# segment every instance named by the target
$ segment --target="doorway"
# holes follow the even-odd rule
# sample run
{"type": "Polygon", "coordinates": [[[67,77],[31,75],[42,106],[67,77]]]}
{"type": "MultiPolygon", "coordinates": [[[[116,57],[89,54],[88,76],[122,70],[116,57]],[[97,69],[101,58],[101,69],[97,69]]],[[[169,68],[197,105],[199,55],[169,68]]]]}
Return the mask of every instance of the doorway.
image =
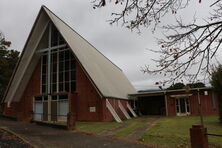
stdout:
{"type": "Polygon", "coordinates": [[[188,98],[176,98],[176,110],[177,116],[185,116],[190,115],[190,111],[189,100],[188,98]]]}

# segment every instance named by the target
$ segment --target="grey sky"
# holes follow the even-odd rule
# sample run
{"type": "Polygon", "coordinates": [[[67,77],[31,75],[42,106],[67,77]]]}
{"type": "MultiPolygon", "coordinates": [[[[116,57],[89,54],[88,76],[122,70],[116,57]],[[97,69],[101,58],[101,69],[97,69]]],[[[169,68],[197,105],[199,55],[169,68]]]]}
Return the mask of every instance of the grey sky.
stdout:
{"type": "MultiPolygon", "coordinates": [[[[138,35],[136,31],[133,32],[121,26],[121,24],[111,26],[106,20],[110,19],[110,15],[113,10],[118,12],[119,8],[111,4],[104,8],[93,10],[91,0],[67,0],[63,1],[59,0],[21,0],[17,1],[11,0],[0,0],[0,29],[5,35],[8,40],[12,41],[12,45],[11,48],[21,51],[24,45],[41,5],[45,5],[58,16],[68,24],[81,35],[112,61],[121,68],[135,87],[137,89],[141,89],[158,88],[154,84],[163,77],[161,76],[155,76],[144,74],[140,71],[142,66],[153,62],[149,59],[156,57],[146,49],[158,49],[154,38],[162,35],[161,30],[157,30],[153,35],[149,29],[142,29],[142,34],[138,35]]],[[[186,21],[191,20],[194,12],[200,19],[208,14],[208,6],[207,2],[203,1],[202,4],[198,4],[198,0],[195,0],[189,7],[189,8],[178,14],[186,21]]],[[[173,22],[175,16],[169,15],[164,18],[162,23],[166,23],[173,22]]]]}

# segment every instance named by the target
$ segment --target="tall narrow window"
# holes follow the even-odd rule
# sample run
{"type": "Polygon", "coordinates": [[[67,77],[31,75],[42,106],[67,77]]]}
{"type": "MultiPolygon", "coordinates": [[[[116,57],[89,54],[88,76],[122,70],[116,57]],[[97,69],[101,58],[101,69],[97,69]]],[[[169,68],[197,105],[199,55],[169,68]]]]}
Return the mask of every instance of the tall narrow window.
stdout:
{"type": "Polygon", "coordinates": [[[42,71],[41,69],[42,73],[42,77],[41,78],[42,82],[40,83],[42,83],[41,90],[42,88],[42,93],[47,93],[47,77],[48,79],[47,72],[47,66],[48,68],[47,61],[47,55],[43,55],[42,58],[42,71]]]}
{"type": "Polygon", "coordinates": [[[41,89],[42,93],[47,93],[68,92],[74,92],[76,89],[76,80],[75,63],[75,59],[70,49],[66,44],[63,38],[57,30],[55,26],[53,25],[52,24],[50,28],[49,26],[47,32],[49,32],[49,35],[50,39],[48,39],[49,42],[48,45],[49,46],[46,50],[48,51],[43,52],[42,57],[42,69],[41,80],[42,78],[41,85],[41,89]],[[50,92],[48,92],[48,88],[50,88],[50,92]],[[66,45],[62,47],[61,46],[61,45],[66,45]],[[47,70],[49,69],[50,71],[47,70]]]}

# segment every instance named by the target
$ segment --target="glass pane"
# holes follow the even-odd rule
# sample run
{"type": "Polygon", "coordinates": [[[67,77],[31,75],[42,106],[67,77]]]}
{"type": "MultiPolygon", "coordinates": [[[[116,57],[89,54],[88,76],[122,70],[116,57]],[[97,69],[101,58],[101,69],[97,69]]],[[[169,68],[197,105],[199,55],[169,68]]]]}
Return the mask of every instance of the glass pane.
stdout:
{"type": "Polygon", "coordinates": [[[59,100],[63,100],[68,99],[68,95],[59,95],[59,100]]]}
{"type": "Polygon", "coordinates": [[[75,71],[71,71],[71,80],[76,80],[76,75],[75,71]]]}
{"type": "Polygon", "coordinates": [[[69,81],[69,72],[65,72],[65,81],[69,81]]]}
{"type": "Polygon", "coordinates": [[[64,62],[60,62],[59,65],[59,70],[60,72],[64,71],[64,62]]]}
{"type": "Polygon", "coordinates": [[[42,64],[46,64],[47,62],[47,55],[43,55],[42,57],[43,59],[42,64]]]}
{"type": "Polygon", "coordinates": [[[42,65],[42,74],[46,74],[47,70],[47,66],[46,65],[42,65]]]}
{"type": "Polygon", "coordinates": [[[63,83],[59,83],[59,90],[60,92],[64,91],[63,83]]]}
{"type": "Polygon", "coordinates": [[[59,55],[59,61],[63,61],[64,59],[64,52],[60,52],[59,55]]]}
{"type": "Polygon", "coordinates": [[[75,60],[75,58],[71,50],[70,52],[70,59],[75,60]]]}
{"type": "Polygon", "coordinates": [[[46,75],[42,75],[42,85],[46,84],[46,75]]]}
{"type": "Polygon", "coordinates": [[[43,111],[43,107],[42,102],[35,102],[34,112],[35,114],[34,115],[34,119],[37,120],[41,120],[42,118],[43,111]]]}
{"type": "Polygon", "coordinates": [[[46,85],[42,85],[42,93],[46,93],[46,85]]]}
{"type": "Polygon", "coordinates": [[[56,73],[53,73],[52,78],[52,83],[56,83],[57,81],[57,77],[56,73]]]}
{"type": "Polygon", "coordinates": [[[52,98],[52,100],[57,100],[57,95],[53,95],[52,98]]]}
{"type": "Polygon", "coordinates": [[[59,115],[59,120],[67,120],[68,106],[68,101],[59,101],[59,113],[60,117],[59,115]]]}
{"type": "Polygon", "coordinates": [[[59,35],[59,45],[65,44],[65,42],[61,35],[59,35]]]}
{"type": "Polygon", "coordinates": [[[69,82],[66,82],[65,85],[65,91],[69,92],[69,82]]]}
{"type": "Polygon", "coordinates": [[[56,92],[57,90],[56,84],[52,84],[52,92],[56,92]]]}
{"type": "Polygon", "coordinates": [[[178,100],[177,98],[176,101],[176,105],[179,105],[178,100]]]}
{"type": "Polygon", "coordinates": [[[52,30],[51,34],[52,32],[51,39],[51,46],[55,46],[58,45],[58,32],[55,26],[53,24],[52,26],[52,30]]]}
{"type": "Polygon", "coordinates": [[[59,75],[59,82],[63,82],[63,72],[60,72],[59,75]]]}
{"type": "Polygon", "coordinates": [[[53,53],[53,63],[56,63],[57,61],[57,53],[53,53]]]}
{"type": "Polygon", "coordinates": [[[42,101],[42,96],[36,96],[35,99],[35,101],[42,101]]]}
{"type": "Polygon", "coordinates": [[[57,63],[53,63],[53,72],[57,72],[57,63]]]}
{"type": "Polygon", "coordinates": [[[181,112],[179,110],[179,106],[177,106],[176,109],[177,109],[177,113],[181,112]]]}
{"type": "Polygon", "coordinates": [[[69,67],[70,61],[66,61],[65,64],[65,70],[68,71],[69,69],[69,67]]]}
{"type": "Polygon", "coordinates": [[[71,60],[71,70],[75,69],[75,60],[71,60]]]}
{"type": "Polygon", "coordinates": [[[180,105],[181,113],[185,113],[186,112],[185,105],[185,99],[180,99],[180,105]]]}
{"type": "Polygon", "coordinates": [[[48,96],[44,96],[43,99],[44,97],[44,101],[48,100],[48,96]]]}
{"type": "Polygon", "coordinates": [[[70,54],[69,50],[66,50],[65,53],[65,60],[69,60],[69,56],[70,54]]]}

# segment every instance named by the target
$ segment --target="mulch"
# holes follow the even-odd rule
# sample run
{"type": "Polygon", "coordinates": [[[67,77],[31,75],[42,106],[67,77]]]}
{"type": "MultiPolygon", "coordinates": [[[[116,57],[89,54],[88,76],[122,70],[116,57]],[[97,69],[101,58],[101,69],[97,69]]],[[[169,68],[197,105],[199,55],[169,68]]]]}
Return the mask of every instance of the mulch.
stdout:
{"type": "Polygon", "coordinates": [[[29,144],[23,141],[23,140],[16,136],[11,133],[8,132],[1,129],[0,130],[0,148],[32,148],[34,147],[29,144]]]}

